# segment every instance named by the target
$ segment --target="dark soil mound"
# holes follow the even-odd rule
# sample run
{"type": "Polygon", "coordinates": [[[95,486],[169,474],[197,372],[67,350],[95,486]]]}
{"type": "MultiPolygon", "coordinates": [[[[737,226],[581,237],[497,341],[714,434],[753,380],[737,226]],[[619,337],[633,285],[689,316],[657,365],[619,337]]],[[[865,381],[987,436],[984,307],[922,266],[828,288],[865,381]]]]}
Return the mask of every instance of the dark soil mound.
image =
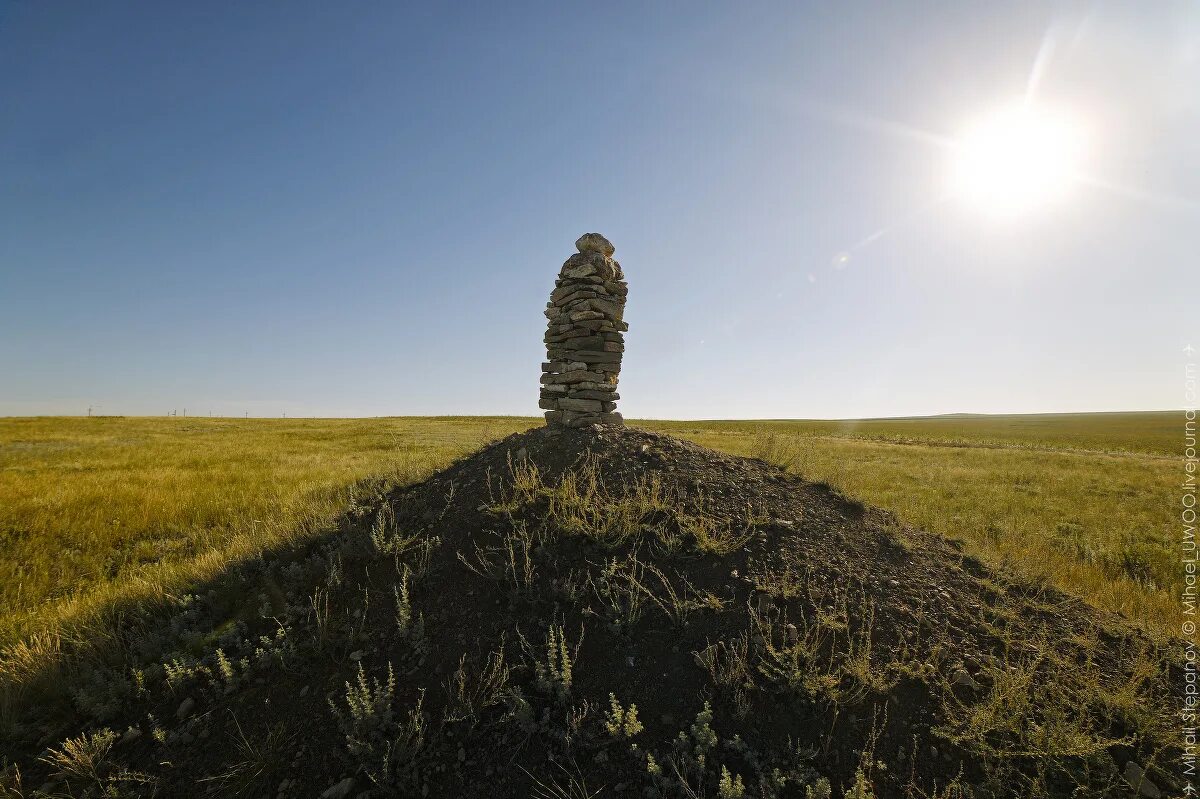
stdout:
{"type": "Polygon", "coordinates": [[[131,645],[129,662],[97,667],[95,685],[79,686],[89,716],[21,745],[26,779],[64,794],[158,795],[523,797],[1094,796],[1126,795],[1141,776],[1171,790],[1171,697],[1182,681],[1177,650],[1053,591],[993,573],[942,539],[759,461],[729,457],[665,436],[621,428],[554,431],[543,427],[496,443],[429,479],[356,508],[338,534],[250,563],[218,588],[198,592],[168,626],[175,650],[148,666],[131,645]],[[87,725],[70,747],[57,743],[87,725]]]}

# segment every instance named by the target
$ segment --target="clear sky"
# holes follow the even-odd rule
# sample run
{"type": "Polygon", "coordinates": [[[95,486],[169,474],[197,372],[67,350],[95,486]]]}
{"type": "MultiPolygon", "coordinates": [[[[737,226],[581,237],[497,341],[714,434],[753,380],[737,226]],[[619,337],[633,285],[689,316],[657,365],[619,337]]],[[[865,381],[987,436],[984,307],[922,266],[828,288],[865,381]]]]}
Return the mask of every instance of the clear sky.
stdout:
{"type": "Polygon", "coordinates": [[[840,417],[948,413],[1181,408],[1183,345],[1200,343],[1196,285],[1200,245],[1200,7],[1197,3],[615,3],[45,2],[0,0],[0,414],[66,413],[270,415],[535,414],[546,297],[578,234],[597,230],[613,240],[630,285],[620,409],[629,417],[840,417]],[[947,191],[964,132],[998,106],[1029,101],[1071,119],[1072,180],[1048,201],[1003,216],[947,191]]]}

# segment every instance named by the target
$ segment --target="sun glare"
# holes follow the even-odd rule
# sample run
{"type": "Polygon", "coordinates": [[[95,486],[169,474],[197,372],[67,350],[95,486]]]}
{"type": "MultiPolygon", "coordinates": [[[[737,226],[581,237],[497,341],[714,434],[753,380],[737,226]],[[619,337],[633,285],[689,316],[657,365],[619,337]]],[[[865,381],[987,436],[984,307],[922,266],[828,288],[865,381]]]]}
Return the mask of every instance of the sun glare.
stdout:
{"type": "Polygon", "coordinates": [[[1078,124],[1068,116],[1018,103],[991,113],[979,119],[964,132],[955,145],[951,174],[952,192],[989,216],[1002,217],[1021,216],[1061,199],[1070,189],[1082,159],[1084,140],[1078,124]]]}

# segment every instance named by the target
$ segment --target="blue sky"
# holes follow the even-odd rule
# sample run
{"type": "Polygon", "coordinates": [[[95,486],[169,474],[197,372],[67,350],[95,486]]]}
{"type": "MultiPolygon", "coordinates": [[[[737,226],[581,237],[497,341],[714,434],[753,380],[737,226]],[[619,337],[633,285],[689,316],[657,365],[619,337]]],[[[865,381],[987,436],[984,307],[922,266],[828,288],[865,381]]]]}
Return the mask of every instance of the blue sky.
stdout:
{"type": "Polygon", "coordinates": [[[595,229],[613,240],[630,284],[620,410],[636,418],[821,417],[1171,408],[1183,405],[1182,346],[1200,343],[1195,287],[1200,199],[1200,10],[1194,3],[578,4],[0,2],[0,413],[208,414],[263,416],[536,413],[544,301],[578,234],[595,229]],[[947,144],[969,119],[1027,92],[1035,62],[1037,103],[1070,111],[1086,132],[1088,180],[1038,211],[1000,220],[945,195],[947,144]]]}

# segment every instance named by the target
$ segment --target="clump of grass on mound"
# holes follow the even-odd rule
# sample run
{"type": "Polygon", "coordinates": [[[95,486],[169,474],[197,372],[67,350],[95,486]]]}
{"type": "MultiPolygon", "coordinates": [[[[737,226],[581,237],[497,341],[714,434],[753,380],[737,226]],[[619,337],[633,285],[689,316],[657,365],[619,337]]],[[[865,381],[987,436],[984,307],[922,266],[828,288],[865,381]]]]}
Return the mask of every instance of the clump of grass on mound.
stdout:
{"type": "Polygon", "coordinates": [[[121,628],[129,645],[18,712],[5,777],[12,795],[33,796],[32,784],[72,796],[191,796],[200,784],[213,795],[309,796],[332,786],[350,796],[577,797],[865,797],[1108,796],[1128,789],[1129,767],[1170,791],[1171,738],[1158,715],[1181,680],[1173,650],[1060,595],[1009,582],[928,534],[759,462],[730,458],[678,441],[633,430],[559,433],[539,429],[504,441],[346,517],[338,533],[269,553],[223,576],[226,590],[199,584],[167,622],[121,628]]]}
{"type": "Polygon", "coordinates": [[[699,507],[689,510],[681,500],[678,491],[665,486],[661,476],[654,474],[638,475],[614,488],[608,486],[595,460],[588,458],[577,467],[561,475],[556,481],[548,482],[535,464],[527,460],[509,464],[510,477],[504,496],[488,505],[488,511],[507,518],[511,531],[526,527],[525,517],[536,522],[537,544],[545,545],[565,536],[579,536],[608,550],[644,544],[668,556],[685,553],[725,555],[744,545],[752,535],[753,514],[739,521],[745,526],[739,529],[729,520],[707,511],[700,494],[699,507]]]}

